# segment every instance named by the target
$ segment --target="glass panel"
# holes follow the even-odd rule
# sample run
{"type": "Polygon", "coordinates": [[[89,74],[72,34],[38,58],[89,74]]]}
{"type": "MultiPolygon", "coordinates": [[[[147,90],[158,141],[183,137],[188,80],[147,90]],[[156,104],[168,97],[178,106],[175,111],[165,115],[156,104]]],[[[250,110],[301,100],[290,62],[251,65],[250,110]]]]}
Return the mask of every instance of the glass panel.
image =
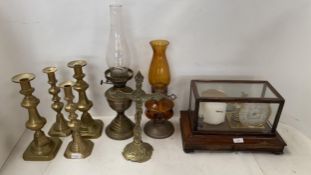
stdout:
{"type": "Polygon", "coordinates": [[[277,110],[280,104],[276,103],[235,103],[213,102],[202,102],[199,104],[200,108],[199,109],[198,130],[207,131],[232,131],[253,132],[270,133],[271,131],[272,124],[276,116],[277,110]]]}
{"type": "Polygon", "coordinates": [[[191,91],[190,97],[190,101],[189,108],[190,112],[194,112],[195,110],[195,99],[193,89],[191,91]]]}
{"type": "Polygon", "coordinates": [[[277,96],[272,92],[270,88],[263,83],[241,83],[211,82],[196,82],[197,90],[198,88],[198,93],[200,97],[236,97],[247,98],[245,97],[254,98],[277,98],[277,96]]]}

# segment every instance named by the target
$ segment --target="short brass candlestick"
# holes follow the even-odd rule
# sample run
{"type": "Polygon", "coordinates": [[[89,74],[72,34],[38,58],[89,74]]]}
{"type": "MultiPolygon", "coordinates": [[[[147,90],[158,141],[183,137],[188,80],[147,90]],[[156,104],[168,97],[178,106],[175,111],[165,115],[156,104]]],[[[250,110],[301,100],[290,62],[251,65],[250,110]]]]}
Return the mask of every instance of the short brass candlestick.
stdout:
{"type": "Polygon", "coordinates": [[[53,104],[52,102],[51,108],[57,113],[56,116],[56,121],[52,126],[49,131],[49,135],[51,136],[58,137],[65,137],[71,134],[71,131],[67,124],[67,121],[65,120],[63,115],[61,111],[62,111],[64,104],[60,101],[60,97],[58,95],[60,91],[60,87],[56,86],[57,81],[55,75],[56,70],[57,72],[57,68],[55,67],[47,67],[43,69],[43,73],[46,73],[48,77],[48,82],[51,86],[49,89],[49,93],[53,96],[52,98],[53,104]]]}
{"type": "Polygon", "coordinates": [[[81,134],[82,137],[91,138],[97,138],[101,136],[103,128],[104,123],[100,120],[94,120],[88,111],[93,105],[92,101],[91,101],[87,98],[86,91],[87,90],[89,86],[83,79],[86,76],[83,72],[82,67],[86,66],[87,62],[83,60],[75,60],[77,61],[72,61],[68,63],[68,67],[73,68],[74,70],[74,75],[73,77],[77,80],[74,86],[73,87],[79,94],[79,99],[77,103],[77,109],[83,113],[81,119],[81,126],[80,130],[81,134]]]}
{"type": "Polygon", "coordinates": [[[106,130],[106,134],[111,138],[117,140],[122,140],[127,139],[133,136],[133,130],[134,124],[125,114],[125,110],[126,110],[131,106],[132,102],[132,100],[128,98],[125,98],[117,96],[117,97],[113,96],[114,92],[119,91],[123,92],[124,93],[131,93],[133,90],[129,87],[126,86],[127,81],[129,81],[133,76],[133,72],[131,69],[125,68],[126,72],[125,70],[123,74],[117,74],[113,73],[115,68],[109,68],[109,69],[105,71],[105,76],[108,83],[112,83],[113,87],[109,88],[105,93],[108,102],[110,107],[117,112],[117,115],[107,127],[106,130]]]}
{"type": "Polygon", "coordinates": [[[79,130],[81,122],[77,119],[77,115],[75,112],[77,108],[77,104],[73,103],[74,96],[72,92],[72,86],[74,86],[74,82],[70,81],[64,81],[60,86],[65,89],[64,90],[65,95],[65,99],[67,102],[65,109],[69,114],[68,118],[69,118],[68,126],[69,126],[72,132],[72,140],[68,145],[65,152],[64,156],[69,159],[79,159],[88,157],[91,153],[93,149],[94,144],[92,141],[82,138],[79,130]]]}
{"type": "Polygon", "coordinates": [[[53,138],[47,137],[43,131],[41,130],[46,123],[46,119],[41,116],[40,115],[37,109],[37,107],[40,102],[40,100],[31,94],[34,92],[34,88],[31,87],[30,81],[34,79],[36,75],[29,73],[24,73],[16,75],[11,80],[16,83],[20,83],[21,87],[20,93],[25,96],[21,104],[21,106],[27,109],[29,114],[29,119],[26,123],[26,127],[31,130],[35,131],[33,140],[24,152],[23,157],[24,160],[37,161],[45,161],[52,160],[56,155],[62,143],[62,141],[58,138],[53,138]]]}

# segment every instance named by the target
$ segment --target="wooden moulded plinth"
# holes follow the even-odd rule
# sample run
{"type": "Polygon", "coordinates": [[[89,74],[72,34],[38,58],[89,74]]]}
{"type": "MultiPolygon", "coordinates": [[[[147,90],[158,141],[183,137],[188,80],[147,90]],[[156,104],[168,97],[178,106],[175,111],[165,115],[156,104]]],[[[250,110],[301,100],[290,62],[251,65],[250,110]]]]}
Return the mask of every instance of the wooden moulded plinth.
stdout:
{"type": "Polygon", "coordinates": [[[282,154],[284,148],[286,144],[282,138],[276,131],[274,135],[247,135],[242,133],[238,134],[237,133],[231,134],[195,134],[192,130],[191,121],[187,111],[181,111],[180,123],[182,138],[184,152],[189,153],[195,150],[216,150],[243,151],[254,151],[271,152],[277,154],[282,154]],[[232,140],[237,138],[243,138],[243,143],[234,143],[232,140]]]}

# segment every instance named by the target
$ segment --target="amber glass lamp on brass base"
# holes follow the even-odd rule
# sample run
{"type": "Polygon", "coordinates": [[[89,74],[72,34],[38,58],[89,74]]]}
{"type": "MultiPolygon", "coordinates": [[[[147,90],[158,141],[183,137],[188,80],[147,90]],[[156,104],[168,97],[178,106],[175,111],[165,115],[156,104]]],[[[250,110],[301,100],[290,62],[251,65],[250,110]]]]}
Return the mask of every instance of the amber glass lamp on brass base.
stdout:
{"type": "MultiPolygon", "coordinates": [[[[145,114],[150,120],[145,124],[144,128],[144,132],[150,137],[159,139],[166,138],[170,136],[174,133],[174,128],[171,122],[167,120],[173,116],[173,110],[174,104],[172,99],[163,99],[159,100],[150,100],[146,101],[145,105],[146,109],[145,114]]],[[[170,73],[167,58],[165,53],[166,49],[169,44],[168,40],[154,40],[150,42],[150,44],[153,50],[153,54],[152,59],[149,70],[149,82],[152,88],[152,93],[160,93],[167,96],[167,88],[170,82],[170,73]]]]}

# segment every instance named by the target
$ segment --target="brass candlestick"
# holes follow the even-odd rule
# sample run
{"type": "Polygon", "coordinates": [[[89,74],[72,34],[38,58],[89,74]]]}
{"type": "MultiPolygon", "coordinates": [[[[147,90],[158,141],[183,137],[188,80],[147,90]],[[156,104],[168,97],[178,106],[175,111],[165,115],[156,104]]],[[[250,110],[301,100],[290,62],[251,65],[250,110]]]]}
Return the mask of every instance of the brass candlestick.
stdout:
{"type": "Polygon", "coordinates": [[[65,95],[65,99],[67,102],[65,109],[69,114],[68,118],[69,118],[68,126],[69,126],[72,132],[72,140],[68,145],[65,152],[64,156],[69,159],[79,159],[88,157],[91,153],[93,149],[94,144],[92,141],[82,138],[79,130],[81,122],[77,119],[77,115],[75,112],[77,108],[77,104],[73,103],[74,96],[72,92],[72,88],[75,84],[71,81],[64,81],[60,86],[65,89],[64,90],[65,95]]]}
{"type": "Polygon", "coordinates": [[[48,132],[50,136],[59,137],[65,137],[71,134],[71,131],[67,124],[67,121],[65,120],[63,115],[61,111],[62,111],[64,104],[60,101],[60,97],[58,95],[60,91],[60,87],[56,86],[57,81],[55,75],[56,70],[57,72],[57,68],[55,67],[47,67],[43,69],[43,73],[46,73],[48,77],[48,82],[51,86],[49,89],[49,93],[53,96],[52,98],[53,104],[52,102],[51,108],[57,113],[56,117],[56,121],[52,126],[48,132]]]}
{"type": "Polygon", "coordinates": [[[24,160],[39,161],[45,161],[52,160],[56,155],[62,143],[62,141],[58,138],[53,138],[47,137],[43,131],[41,130],[46,123],[46,119],[41,116],[40,115],[37,109],[37,106],[40,102],[40,100],[31,94],[34,92],[34,88],[31,87],[30,81],[34,79],[36,75],[29,73],[24,73],[16,75],[11,80],[16,83],[20,83],[21,87],[20,93],[25,96],[21,104],[21,106],[27,109],[29,114],[29,119],[26,123],[26,127],[31,130],[35,131],[33,140],[24,152],[23,157],[24,160]]]}
{"type": "Polygon", "coordinates": [[[75,60],[77,61],[73,61],[69,62],[67,66],[74,69],[74,75],[73,77],[77,80],[74,86],[73,87],[79,94],[79,99],[77,103],[77,109],[83,113],[81,119],[81,126],[80,130],[81,134],[82,137],[91,138],[97,138],[101,136],[103,128],[104,123],[100,120],[94,120],[88,111],[93,105],[92,101],[91,101],[87,98],[86,91],[87,90],[89,86],[83,79],[85,76],[82,69],[86,64],[87,66],[87,62],[83,60],[75,60]]]}
{"type": "Polygon", "coordinates": [[[133,142],[129,143],[124,149],[122,153],[125,159],[136,162],[144,162],[150,159],[152,154],[153,148],[150,144],[143,142],[141,136],[142,131],[141,126],[141,121],[143,110],[143,104],[146,100],[151,99],[156,99],[163,98],[167,97],[161,94],[146,94],[142,89],[143,76],[139,71],[135,77],[136,85],[136,90],[135,90],[131,93],[125,93],[121,91],[114,92],[112,95],[124,98],[126,98],[130,99],[136,103],[135,123],[134,130],[134,137],[133,142]]]}

